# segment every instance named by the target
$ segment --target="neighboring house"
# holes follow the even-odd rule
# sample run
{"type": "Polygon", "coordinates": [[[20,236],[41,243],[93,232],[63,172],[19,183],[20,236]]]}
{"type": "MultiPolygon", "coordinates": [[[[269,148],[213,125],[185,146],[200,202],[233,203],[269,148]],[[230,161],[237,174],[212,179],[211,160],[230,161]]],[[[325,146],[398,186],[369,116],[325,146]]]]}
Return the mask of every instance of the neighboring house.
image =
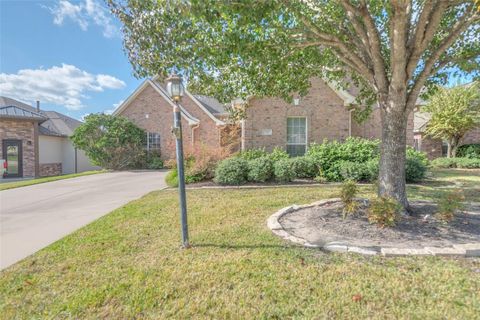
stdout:
{"type": "MultiPolygon", "coordinates": [[[[429,137],[425,132],[426,128],[431,117],[429,113],[423,112],[416,110],[414,114],[414,145],[416,150],[422,151],[426,153],[430,159],[434,159],[439,157],[446,156],[447,152],[447,144],[441,139],[429,137]]],[[[472,130],[469,131],[461,140],[459,146],[469,144],[480,144],[480,125],[472,130]]]]}
{"type": "MultiPolygon", "coordinates": [[[[374,109],[370,117],[363,124],[357,124],[352,118],[351,112],[345,107],[356,99],[354,90],[347,91],[339,90],[319,79],[312,79],[312,87],[307,95],[298,99],[294,99],[295,103],[288,103],[280,98],[249,98],[246,119],[241,122],[241,132],[238,138],[242,149],[263,148],[270,152],[276,146],[286,149],[291,155],[300,155],[305,153],[310,143],[321,143],[324,139],[344,141],[349,136],[362,137],[372,139],[381,139],[380,113],[378,108],[374,109]]],[[[175,157],[174,139],[171,131],[173,120],[173,103],[165,90],[165,86],[154,78],[146,80],[112,114],[129,118],[137,125],[147,131],[149,146],[160,150],[162,159],[170,159],[175,157]]],[[[191,94],[187,91],[181,102],[181,109],[184,144],[185,148],[203,145],[214,148],[224,147],[226,138],[232,131],[232,125],[227,124],[228,115],[223,105],[213,98],[191,94]]],[[[407,144],[413,146],[413,113],[409,118],[407,133],[407,144]]]]}
{"type": "Polygon", "coordinates": [[[0,97],[0,140],[2,144],[0,159],[6,159],[8,163],[8,177],[33,177],[59,175],[97,169],[98,167],[91,165],[89,160],[81,150],[76,150],[69,139],[75,128],[80,125],[80,121],[54,111],[40,111],[39,102],[35,108],[16,100],[5,97],[0,97]]]}
{"type": "MultiPolygon", "coordinates": [[[[146,80],[114,111],[113,115],[129,118],[138,126],[147,132],[147,149],[152,150],[159,150],[162,159],[171,159],[175,157],[175,141],[172,133],[174,104],[168,96],[164,85],[155,78],[146,80]]],[[[194,95],[186,90],[180,105],[181,112],[183,143],[185,149],[203,145],[213,149],[225,147],[228,143],[228,137],[232,132],[235,125],[231,125],[226,122],[228,115],[223,105],[213,98],[199,95],[194,95]]]]}

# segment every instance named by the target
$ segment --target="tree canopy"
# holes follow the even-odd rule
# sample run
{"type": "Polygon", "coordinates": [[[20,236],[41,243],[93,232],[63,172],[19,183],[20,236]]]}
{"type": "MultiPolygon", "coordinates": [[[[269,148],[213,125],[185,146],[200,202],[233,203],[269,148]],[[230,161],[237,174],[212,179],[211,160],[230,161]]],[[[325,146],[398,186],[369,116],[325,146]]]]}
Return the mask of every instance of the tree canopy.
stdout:
{"type": "Polygon", "coordinates": [[[465,134],[476,126],[480,126],[480,88],[478,84],[475,83],[467,85],[454,87],[455,88],[442,88],[432,96],[429,102],[423,110],[430,113],[431,117],[426,128],[426,132],[429,136],[447,141],[448,147],[448,157],[455,157],[457,148],[461,140],[465,134]]]}
{"type": "Polygon", "coordinates": [[[237,1],[216,0],[106,0],[112,11],[123,23],[124,47],[137,77],[159,75],[165,76],[172,71],[179,71],[188,79],[190,88],[201,93],[212,95],[226,102],[236,97],[261,96],[279,96],[289,100],[295,92],[303,95],[309,90],[311,77],[319,77],[345,88],[353,84],[360,90],[353,108],[359,113],[367,114],[373,104],[378,104],[381,112],[382,132],[379,184],[379,195],[395,197],[404,207],[408,207],[405,184],[406,133],[409,113],[413,111],[419,94],[438,84],[444,84],[451,75],[469,76],[473,79],[480,78],[480,17],[479,2],[475,0],[246,0],[237,1]]]}
{"type": "Polygon", "coordinates": [[[103,114],[90,114],[85,118],[85,122],[75,129],[74,133],[70,138],[76,148],[83,150],[93,163],[104,168],[117,170],[125,168],[133,164],[144,155],[145,132],[128,119],[123,117],[103,114]]]}

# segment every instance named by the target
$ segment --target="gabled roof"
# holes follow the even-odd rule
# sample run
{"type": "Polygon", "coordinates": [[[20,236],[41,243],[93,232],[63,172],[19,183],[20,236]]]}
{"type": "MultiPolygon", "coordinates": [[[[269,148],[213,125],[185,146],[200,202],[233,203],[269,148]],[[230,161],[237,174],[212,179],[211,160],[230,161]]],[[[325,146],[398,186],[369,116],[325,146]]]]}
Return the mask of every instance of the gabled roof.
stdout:
{"type": "Polygon", "coordinates": [[[0,118],[12,119],[25,120],[30,120],[42,122],[47,120],[48,119],[39,113],[30,111],[20,107],[16,106],[8,105],[10,106],[1,106],[0,109],[0,118]]]}
{"type": "MultiPolygon", "coordinates": [[[[129,106],[132,101],[147,87],[150,86],[164,99],[173,107],[176,105],[172,101],[168,96],[162,87],[155,82],[149,79],[147,79],[119,106],[115,110],[112,115],[118,115],[129,106]]],[[[187,112],[181,105],[179,105],[182,117],[191,125],[197,125],[200,121],[187,112]]]]}
{"type": "Polygon", "coordinates": [[[204,107],[208,109],[208,111],[214,115],[222,115],[227,114],[227,112],[225,108],[225,105],[221,103],[215,98],[209,96],[201,95],[193,95],[204,107]]]}

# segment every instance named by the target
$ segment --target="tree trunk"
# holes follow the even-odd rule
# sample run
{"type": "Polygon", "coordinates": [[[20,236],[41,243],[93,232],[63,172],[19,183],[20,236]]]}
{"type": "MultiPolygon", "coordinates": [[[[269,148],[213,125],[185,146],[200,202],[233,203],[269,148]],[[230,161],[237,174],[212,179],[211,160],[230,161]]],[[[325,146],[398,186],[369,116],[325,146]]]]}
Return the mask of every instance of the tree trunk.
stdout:
{"type": "Polygon", "coordinates": [[[404,107],[391,105],[394,104],[390,102],[390,106],[382,106],[382,137],[381,150],[379,169],[379,176],[378,195],[384,197],[391,197],[398,201],[407,212],[409,208],[406,191],[406,177],[405,173],[406,153],[406,132],[408,115],[404,107]]]}
{"type": "Polygon", "coordinates": [[[450,140],[447,140],[447,158],[451,158],[452,156],[452,144],[450,140]]]}
{"type": "Polygon", "coordinates": [[[451,157],[455,158],[456,156],[457,151],[459,142],[460,139],[456,137],[454,138],[453,139],[451,150],[451,157]]]}

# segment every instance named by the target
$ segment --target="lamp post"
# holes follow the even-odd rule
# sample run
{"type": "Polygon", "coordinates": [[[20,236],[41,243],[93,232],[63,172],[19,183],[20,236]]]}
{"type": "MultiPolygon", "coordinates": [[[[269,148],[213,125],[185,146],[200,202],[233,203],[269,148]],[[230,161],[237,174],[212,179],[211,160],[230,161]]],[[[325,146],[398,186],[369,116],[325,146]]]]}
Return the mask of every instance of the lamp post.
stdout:
{"type": "Polygon", "coordinates": [[[188,235],[187,210],[186,203],[185,181],[184,176],[184,162],[183,149],[182,134],[181,117],[179,103],[184,95],[184,89],[181,77],[173,73],[167,80],[167,92],[174,102],[175,106],[173,111],[174,115],[174,120],[173,133],[176,139],[176,154],[177,162],[178,180],[179,196],[181,212],[182,243],[184,249],[190,247],[188,235]]]}

